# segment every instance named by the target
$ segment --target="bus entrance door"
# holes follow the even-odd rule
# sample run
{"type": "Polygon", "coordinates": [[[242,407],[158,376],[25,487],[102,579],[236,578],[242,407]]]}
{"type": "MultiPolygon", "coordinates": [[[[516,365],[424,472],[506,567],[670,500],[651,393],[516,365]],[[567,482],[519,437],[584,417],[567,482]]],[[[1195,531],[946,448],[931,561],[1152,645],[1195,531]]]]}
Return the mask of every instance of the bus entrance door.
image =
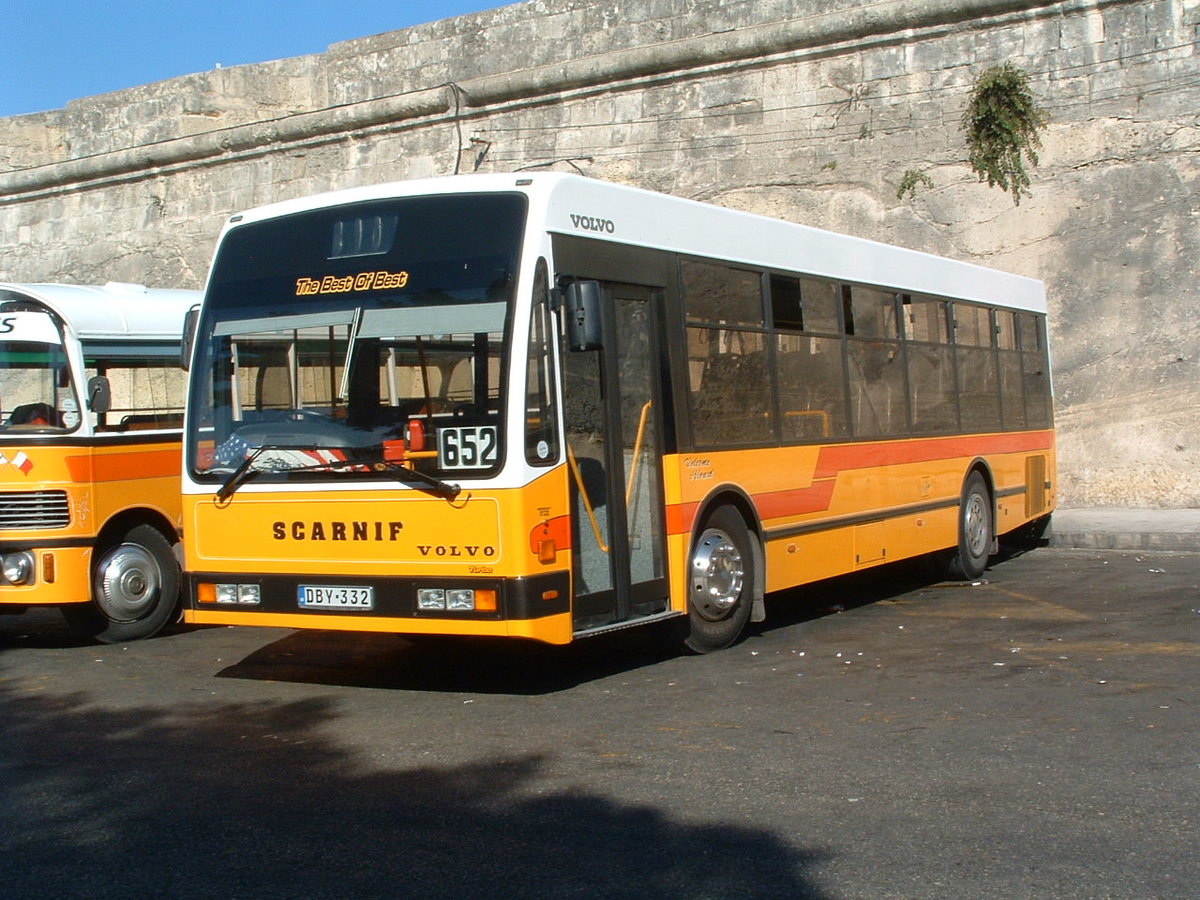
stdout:
{"type": "Polygon", "coordinates": [[[574,594],[573,625],[576,634],[617,626],[667,612],[668,588],[665,568],[664,513],[661,464],[662,416],[657,305],[659,296],[653,289],[613,283],[601,283],[604,349],[568,353],[565,368],[566,403],[565,416],[571,471],[573,571],[574,594]]]}

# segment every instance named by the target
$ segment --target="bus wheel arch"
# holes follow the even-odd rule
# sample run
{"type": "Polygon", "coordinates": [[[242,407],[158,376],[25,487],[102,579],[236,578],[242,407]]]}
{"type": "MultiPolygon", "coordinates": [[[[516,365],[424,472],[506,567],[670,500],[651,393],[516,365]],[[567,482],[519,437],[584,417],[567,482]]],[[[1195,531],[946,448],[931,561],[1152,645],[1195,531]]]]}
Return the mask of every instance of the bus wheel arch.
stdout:
{"type": "Polygon", "coordinates": [[[998,550],[996,503],[994,483],[991,472],[984,461],[978,460],[967,469],[961,491],[957,517],[957,541],[949,556],[948,573],[950,577],[961,580],[972,580],[981,576],[986,569],[989,558],[998,550]]]}
{"type": "Polygon", "coordinates": [[[739,639],[750,621],[761,621],[763,617],[763,580],[764,558],[757,518],[748,499],[736,492],[713,495],[703,504],[692,535],[686,562],[687,615],[676,621],[679,641],[690,652],[705,653],[727,648],[739,639]]]}
{"type": "Polygon", "coordinates": [[[91,591],[88,603],[63,606],[62,613],[72,627],[104,643],[117,643],[150,637],[179,618],[182,577],[180,561],[180,546],[166,521],[153,514],[126,513],[106,524],[93,550],[90,580],[91,591]]]}

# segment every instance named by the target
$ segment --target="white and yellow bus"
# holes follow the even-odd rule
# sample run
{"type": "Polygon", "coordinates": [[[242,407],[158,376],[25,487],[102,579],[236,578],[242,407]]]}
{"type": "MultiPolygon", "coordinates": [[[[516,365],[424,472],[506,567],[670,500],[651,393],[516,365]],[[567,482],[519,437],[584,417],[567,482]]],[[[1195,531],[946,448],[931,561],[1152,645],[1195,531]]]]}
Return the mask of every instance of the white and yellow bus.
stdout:
{"type": "Polygon", "coordinates": [[[185,443],[186,621],[421,634],[517,636],[555,643],[634,625],[662,622],[696,652],[726,647],[763,614],[765,593],[918,555],[939,553],[962,578],[981,574],[1002,533],[1046,520],[1054,505],[1055,459],[1043,284],[1037,281],[904,249],[585,178],[548,174],[451,177],[351,190],[269,206],[231,217],[218,244],[197,332],[185,443]]]}
{"type": "Polygon", "coordinates": [[[181,519],[179,481],[185,376],[180,366],[181,337],[187,310],[200,301],[200,292],[148,289],[138,285],[111,283],[102,286],[0,284],[0,612],[22,612],[33,606],[58,605],[71,625],[107,643],[147,637],[178,616],[181,553],[178,549],[181,519]]]}

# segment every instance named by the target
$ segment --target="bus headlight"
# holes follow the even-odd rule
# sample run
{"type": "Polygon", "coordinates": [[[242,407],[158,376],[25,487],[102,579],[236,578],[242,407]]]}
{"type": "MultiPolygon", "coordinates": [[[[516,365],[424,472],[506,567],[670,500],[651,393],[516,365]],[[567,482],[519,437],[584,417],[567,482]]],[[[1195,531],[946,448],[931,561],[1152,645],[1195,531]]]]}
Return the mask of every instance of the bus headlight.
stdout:
{"type": "Polygon", "coordinates": [[[35,560],[33,553],[26,551],[4,554],[3,561],[3,577],[10,585],[25,585],[34,582],[35,560]]]}
{"type": "Polygon", "coordinates": [[[438,611],[446,609],[446,590],[439,588],[422,588],[417,590],[417,606],[418,610],[427,611],[438,611]]]}
{"type": "Polygon", "coordinates": [[[259,605],[261,601],[261,587],[257,584],[218,583],[212,586],[211,595],[206,585],[201,585],[200,601],[231,605],[235,604],[248,605],[259,605]]]}
{"type": "Polygon", "coordinates": [[[471,589],[451,589],[446,592],[447,609],[451,611],[473,611],[475,608],[475,592],[471,589]]]}
{"type": "Polygon", "coordinates": [[[457,588],[418,588],[417,593],[417,611],[476,612],[495,612],[497,608],[497,592],[493,589],[457,588]]]}

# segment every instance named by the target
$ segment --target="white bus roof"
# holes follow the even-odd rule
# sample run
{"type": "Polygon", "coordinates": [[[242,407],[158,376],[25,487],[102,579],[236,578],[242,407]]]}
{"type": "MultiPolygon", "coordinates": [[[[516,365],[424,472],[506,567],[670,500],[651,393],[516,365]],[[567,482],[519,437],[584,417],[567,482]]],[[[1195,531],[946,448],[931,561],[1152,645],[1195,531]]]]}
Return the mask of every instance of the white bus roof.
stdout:
{"type": "Polygon", "coordinates": [[[112,282],[98,286],[58,284],[14,284],[0,282],[0,291],[22,295],[45,306],[58,315],[79,340],[180,340],[186,314],[189,308],[199,303],[202,295],[197,291],[146,288],[141,285],[112,282]]]}
{"type": "Polygon", "coordinates": [[[523,192],[531,198],[530,229],[589,238],[846,281],[1040,312],[1046,312],[1045,290],[1042,281],[918,251],[586,177],[561,173],[511,173],[450,176],[354,188],[276,203],[231,216],[227,227],[321,208],[396,197],[479,192],[523,192]]]}

